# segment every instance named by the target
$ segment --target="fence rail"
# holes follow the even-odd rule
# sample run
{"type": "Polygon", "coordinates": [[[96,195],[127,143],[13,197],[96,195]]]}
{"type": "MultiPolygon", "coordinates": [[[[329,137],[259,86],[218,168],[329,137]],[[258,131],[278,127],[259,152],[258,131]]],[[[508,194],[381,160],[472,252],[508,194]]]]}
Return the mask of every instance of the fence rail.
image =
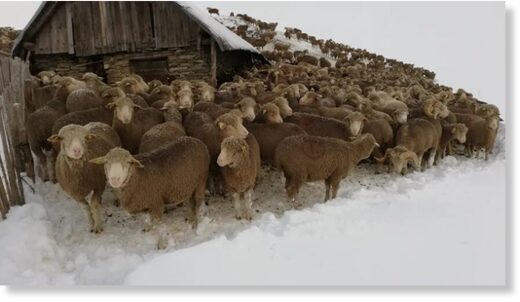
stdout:
{"type": "Polygon", "coordinates": [[[24,204],[25,200],[22,182],[22,173],[25,172],[30,176],[34,175],[34,170],[28,144],[25,130],[26,110],[24,90],[25,80],[30,79],[29,64],[17,58],[13,59],[8,57],[0,57],[0,170],[0,214],[3,219],[11,206],[24,204]]]}

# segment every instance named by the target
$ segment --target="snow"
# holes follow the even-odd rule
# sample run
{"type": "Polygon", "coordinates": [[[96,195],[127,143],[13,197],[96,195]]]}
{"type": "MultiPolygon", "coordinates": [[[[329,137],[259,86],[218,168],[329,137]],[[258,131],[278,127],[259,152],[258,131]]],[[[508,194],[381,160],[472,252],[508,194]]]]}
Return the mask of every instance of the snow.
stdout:
{"type": "Polygon", "coordinates": [[[230,200],[210,199],[204,210],[204,218],[197,232],[192,231],[184,220],[186,209],[178,208],[164,215],[163,226],[170,229],[170,244],[164,252],[156,250],[157,237],[141,231],[143,217],[128,217],[112,204],[113,196],[106,194],[104,200],[106,215],[104,233],[97,235],[88,232],[86,218],[76,203],[65,196],[55,185],[37,183],[38,195],[29,194],[27,205],[12,208],[5,221],[0,222],[0,284],[20,285],[124,284],[133,285],[165,284],[200,285],[489,285],[505,284],[505,131],[502,123],[494,153],[489,161],[470,159],[458,156],[446,158],[437,166],[424,172],[413,172],[404,177],[388,174],[374,174],[373,165],[361,164],[353,178],[342,182],[339,198],[322,204],[323,186],[320,182],[305,185],[301,194],[305,207],[301,210],[292,210],[285,200],[282,175],[277,172],[266,173],[255,191],[254,209],[258,212],[253,223],[235,221],[230,200]]]}

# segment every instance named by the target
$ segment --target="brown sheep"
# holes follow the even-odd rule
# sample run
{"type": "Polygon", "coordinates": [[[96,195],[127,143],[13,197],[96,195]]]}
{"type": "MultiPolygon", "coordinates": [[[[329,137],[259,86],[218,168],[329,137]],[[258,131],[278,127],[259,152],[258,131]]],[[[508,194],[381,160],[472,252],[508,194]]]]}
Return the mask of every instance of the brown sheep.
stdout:
{"type": "Polygon", "coordinates": [[[234,108],[238,109],[241,113],[241,117],[249,121],[254,120],[255,114],[256,102],[252,98],[246,97],[239,102],[235,104],[231,104],[230,108],[224,107],[225,104],[221,104],[221,105],[209,102],[200,102],[194,105],[193,111],[198,111],[207,113],[212,119],[217,119],[221,115],[229,112],[234,108]]]}
{"type": "Polygon", "coordinates": [[[279,108],[280,114],[282,117],[283,118],[290,116],[293,114],[293,110],[292,109],[289,105],[289,103],[287,99],[283,97],[277,97],[271,102],[274,104],[279,108]]]}
{"type": "Polygon", "coordinates": [[[258,124],[260,123],[250,123],[245,125],[246,129],[253,135],[254,135],[260,147],[260,151],[261,159],[267,163],[267,164],[274,165],[274,156],[276,148],[281,141],[287,137],[298,135],[305,135],[307,134],[302,128],[297,125],[290,123],[258,124]]]}
{"type": "Polygon", "coordinates": [[[42,84],[44,85],[48,85],[53,83],[53,78],[57,76],[56,72],[51,70],[46,70],[48,71],[43,71],[39,72],[36,76],[40,79],[42,84]]]}
{"type": "MultiPolygon", "coordinates": [[[[147,211],[149,218],[144,228],[145,231],[156,230],[156,226],[162,217],[166,204],[178,204],[190,201],[190,212],[187,218],[195,229],[198,224],[198,211],[204,200],[209,163],[209,155],[206,146],[198,139],[187,137],[182,137],[172,143],[151,152],[132,156],[127,150],[120,148],[114,148],[105,155],[91,160],[92,163],[104,165],[106,180],[115,190],[123,209],[132,214],[147,211]]],[[[158,248],[165,248],[164,239],[160,233],[158,248]]]]}
{"type": "Polygon", "coordinates": [[[121,138],[122,147],[126,149],[133,154],[138,152],[142,136],[147,131],[154,126],[164,122],[163,114],[158,110],[154,108],[141,108],[133,103],[131,99],[127,97],[123,97],[107,105],[110,108],[114,108],[114,113],[112,126],[121,138]],[[134,113],[137,108],[139,110],[134,113]]]}
{"type": "Polygon", "coordinates": [[[77,89],[73,91],[67,96],[66,103],[66,108],[67,112],[71,112],[80,111],[101,106],[103,104],[103,100],[98,96],[94,90],[90,89],[86,89],[80,88],[82,89],[77,89]]]}
{"type": "MultiPolygon", "coordinates": [[[[396,135],[396,147],[387,149],[383,158],[376,158],[376,160],[383,163],[388,159],[394,172],[405,174],[407,169],[407,163],[412,161],[416,170],[420,169],[424,154],[428,153],[429,159],[424,161],[430,168],[433,164],[435,159],[437,149],[441,138],[436,128],[432,123],[425,119],[420,118],[418,119],[413,119],[400,127],[396,135]]],[[[425,165],[422,166],[424,170],[425,165]]]]}
{"type": "Polygon", "coordinates": [[[303,55],[296,58],[297,63],[303,62],[316,66],[320,65],[319,64],[319,62],[317,58],[313,56],[309,55],[303,55]]]}
{"type": "Polygon", "coordinates": [[[255,118],[255,122],[262,122],[270,124],[280,123],[284,123],[278,107],[273,103],[267,103],[261,107],[260,114],[255,118]]]}
{"type": "Polygon", "coordinates": [[[57,134],[60,130],[63,127],[70,124],[85,125],[91,122],[99,122],[104,123],[108,125],[112,125],[114,115],[112,111],[102,106],[80,111],[68,113],[58,118],[54,123],[52,127],[52,134],[57,134]]]}
{"type": "Polygon", "coordinates": [[[331,198],[336,198],[339,187],[340,181],[347,176],[351,176],[355,168],[360,161],[369,157],[377,143],[371,134],[363,134],[357,139],[351,142],[347,142],[339,139],[314,136],[293,136],[285,139],[277,146],[275,153],[275,163],[284,173],[286,180],[285,186],[289,198],[295,205],[298,193],[301,186],[304,182],[325,181],[325,202],[331,198]]]}
{"type": "MultiPolygon", "coordinates": [[[[379,147],[375,148],[372,156],[380,158],[384,155],[387,148],[393,147],[394,141],[394,134],[393,129],[391,125],[387,120],[383,119],[378,119],[376,120],[368,120],[364,122],[363,133],[369,133],[373,135],[376,141],[379,145],[379,147]]],[[[378,164],[378,171],[380,171],[381,166],[378,164]]]]}
{"type": "Polygon", "coordinates": [[[499,125],[499,118],[496,116],[490,116],[480,120],[475,120],[467,124],[468,129],[467,136],[465,144],[466,150],[466,154],[472,157],[473,155],[473,150],[476,149],[476,155],[477,159],[482,148],[485,155],[485,160],[488,160],[488,156],[494,145],[499,125]]]}
{"type": "Polygon", "coordinates": [[[40,178],[44,181],[50,180],[55,181],[54,168],[54,160],[56,155],[54,152],[53,147],[47,140],[52,134],[54,123],[62,116],[66,113],[65,107],[62,101],[54,100],[49,102],[45,105],[27,116],[26,124],[26,129],[29,146],[32,152],[36,156],[37,162],[36,168],[40,178]]]}
{"type": "Polygon", "coordinates": [[[111,87],[103,82],[102,83],[103,78],[91,72],[86,72],[88,73],[83,74],[81,78],[86,84],[87,88],[92,89],[99,97],[102,93],[102,92],[110,88],[111,87]]]}
{"type": "Polygon", "coordinates": [[[468,127],[461,123],[456,124],[446,124],[442,125],[442,134],[441,139],[439,145],[439,149],[437,153],[437,158],[444,158],[446,154],[446,149],[448,145],[452,141],[456,141],[461,144],[464,144],[466,140],[466,136],[468,131],[468,127]]]}
{"type": "Polygon", "coordinates": [[[219,15],[219,10],[216,8],[207,7],[207,10],[211,16],[213,14],[219,15]]]}
{"type": "Polygon", "coordinates": [[[290,47],[290,45],[291,44],[278,42],[274,44],[274,49],[278,51],[288,51],[290,47]]]}
{"type": "Polygon", "coordinates": [[[180,137],[187,135],[182,124],[182,116],[178,109],[176,102],[169,101],[171,102],[166,103],[162,109],[165,119],[165,123],[155,125],[143,134],[139,148],[139,153],[150,152],[176,140],[180,137]]]}
{"type": "Polygon", "coordinates": [[[259,146],[254,136],[250,134],[245,139],[237,137],[228,137],[223,140],[221,144],[221,150],[216,163],[221,167],[220,170],[226,185],[227,191],[231,193],[233,197],[233,203],[236,213],[236,219],[242,219],[251,220],[253,216],[252,205],[252,194],[260,168],[260,153],[259,146]]]}
{"type": "Polygon", "coordinates": [[[63,190],[83,207],[89,220],[91,232],[100,233],[103,229],[102,193],[104,192],[106,183],[103,174],[103,168],[88,162],[89,160],[98,157],[107,153],[110,149],[120,145],[119,137],[111,127],[102,123],[90,123],[84,126],[74,125],[68,125],[62,128],[58,134],[48,138],[50,142],[61,145],[61,150],[56,159],[56,175],[58,182],[63,190]]]}

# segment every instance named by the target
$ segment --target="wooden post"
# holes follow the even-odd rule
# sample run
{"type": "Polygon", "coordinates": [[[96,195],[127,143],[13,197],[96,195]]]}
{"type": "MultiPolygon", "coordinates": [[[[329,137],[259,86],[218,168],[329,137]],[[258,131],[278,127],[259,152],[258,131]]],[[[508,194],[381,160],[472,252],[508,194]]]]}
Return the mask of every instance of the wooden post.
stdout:
{"type": "MultiPolygon", "coordinates": [[[[71,2],[65,2],[66,13],[66,17],[67,37],[68,53],[70,54],[74,54],[74,47],[73,32],[72,13],[71,2]]],[[[99,33],[94,33],[97,34],[99,33]]]]}
{"type": "Polygon", "coordinates": [[[216,44],[213,38],[211,38],[211,84],[212,85],[215,87],[217,87],[217,61],[216,44]]]}

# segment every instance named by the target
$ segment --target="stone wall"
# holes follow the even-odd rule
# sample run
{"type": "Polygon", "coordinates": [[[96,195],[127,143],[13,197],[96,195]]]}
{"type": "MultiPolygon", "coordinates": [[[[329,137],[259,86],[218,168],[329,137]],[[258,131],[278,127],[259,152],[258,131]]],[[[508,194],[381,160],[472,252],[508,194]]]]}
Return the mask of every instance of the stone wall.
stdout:
{"type": "Polygon", "coordinates": [[[65,76],[71,76],[77,78],[81,77],[82,74],[89,71],[92,71],[92,64],[87,64],[92,61],[87,58],[75,57],[67,55],[39,55],[34,57],[34,61],[31,66],[31,72],[36,73],[43,70],[53,70],[60,75],[65,76]]]}

